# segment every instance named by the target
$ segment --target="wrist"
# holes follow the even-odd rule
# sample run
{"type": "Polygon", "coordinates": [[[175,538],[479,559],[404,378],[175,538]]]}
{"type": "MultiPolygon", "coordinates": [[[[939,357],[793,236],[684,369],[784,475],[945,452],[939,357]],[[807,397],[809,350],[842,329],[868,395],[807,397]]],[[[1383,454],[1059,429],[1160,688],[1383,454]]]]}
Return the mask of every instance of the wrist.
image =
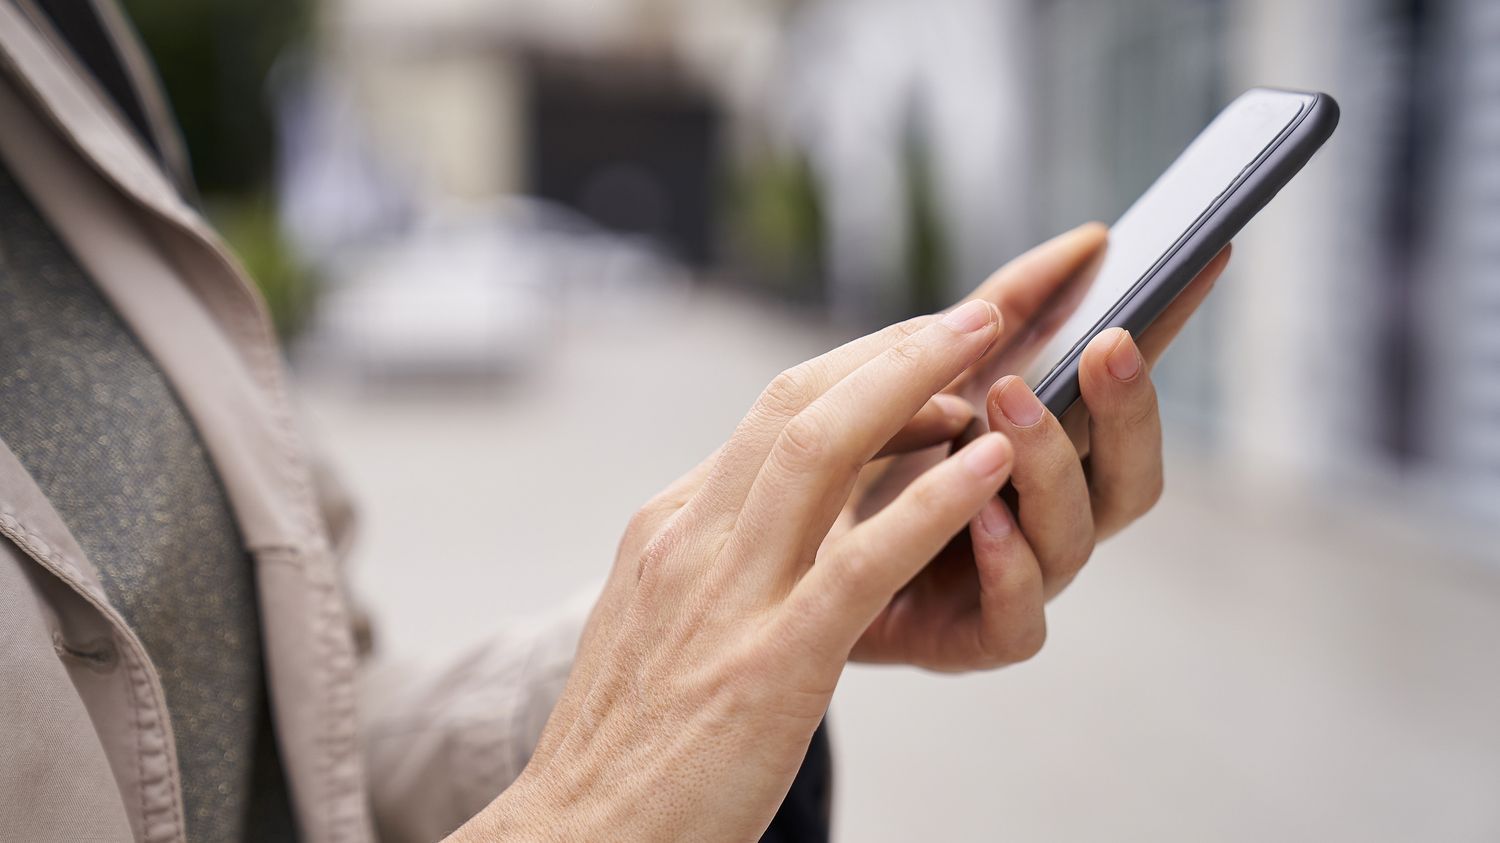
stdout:
{"type": "Polygon", "coordinates": [[[584,843],[600,840],[649,840],[660,838],[649,825],[640,825],[643,818],[633,807],[641,804],[639,798],[625,795],[631,790],[629,781],[612,779],[609,787],[601,787],[602,772],[600,767],[584,763],[570,764],[560,769],[557,764],[533,763],[525,768],[519,777],[483,810],[449,838],[450,843],[492,843],[496,841],[573,841],[584,843]]]}
{"type": "Polygon", "coordinates": [[[543,841],[600,839],[591,834],[592,824],[587,821],[587,813],[578,800],[559,800],[546,784],[523,771],[523,775],[481,811],[448,838],[448,843],[493,843],[497,841],[543,841]]]}

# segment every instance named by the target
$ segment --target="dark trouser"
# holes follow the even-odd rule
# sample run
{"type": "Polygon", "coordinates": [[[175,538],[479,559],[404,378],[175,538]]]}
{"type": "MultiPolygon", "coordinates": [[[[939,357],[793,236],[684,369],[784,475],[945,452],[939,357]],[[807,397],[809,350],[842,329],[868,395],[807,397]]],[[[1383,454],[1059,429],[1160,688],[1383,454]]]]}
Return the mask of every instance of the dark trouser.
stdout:
{"type": "Polygon", "coordinates": [[[816,731],[805,759],[783,803],[761,839],[763,843],[824,843],[829,839],[832,795],[832,764],[831,749],[825,720],[816,731]]]}

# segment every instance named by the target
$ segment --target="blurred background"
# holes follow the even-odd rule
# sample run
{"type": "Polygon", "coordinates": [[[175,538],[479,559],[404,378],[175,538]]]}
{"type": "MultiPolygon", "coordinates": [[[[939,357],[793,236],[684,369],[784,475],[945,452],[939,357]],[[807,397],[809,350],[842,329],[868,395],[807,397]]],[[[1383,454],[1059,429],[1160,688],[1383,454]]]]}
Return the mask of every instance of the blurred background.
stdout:
{"type": "Polygon", "coordinates": [[[365,527],[353,584],[378,617],[381,654],[438,658],[598,584],[633,509],[724,440],[761,387],[780,370],[877,325],[954,302],[1007,259],[1065,227],[1116,217],[1225,103],[1251,84],[1327,90],[1343,105],[1342,126],[1317,158],[1239,238],[1229,274],[1157,372],[1168,421],[1168,495],[1150,518],[1098,551],[1088,574],[1051,609],[1051,641],[1035,662],[988,676],[937,677],[910,670],[851,668],[833,706],[839,840],[1500,840],[1500,149],[1500,5],[1488,0],[497,0],[126,0],[176,106],[206,207],[263,286],[304,387],[308,416],[362,503],[365,527]]]}

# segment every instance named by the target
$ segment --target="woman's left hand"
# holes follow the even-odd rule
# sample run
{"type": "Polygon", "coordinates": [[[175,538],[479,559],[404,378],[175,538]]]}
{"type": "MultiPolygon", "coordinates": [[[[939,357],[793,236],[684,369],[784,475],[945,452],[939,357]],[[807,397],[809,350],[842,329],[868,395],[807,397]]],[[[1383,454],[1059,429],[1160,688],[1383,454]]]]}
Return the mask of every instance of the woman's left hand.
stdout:
{"type": "MultiPolygon", "coordinates": [[[[996,667],[1030,659],[1041,647],[1046,637],[1045,603],[1073,581],[1099,542],[1145,514],[1158,501],[1163,483],[1161,424],[1150,369],[1206,295],[1228,261],[1228,248],[1214,259],[1137,342],[1120,328],[1103,332],[1087,346],[1080,364],[1081,401],[1059,421],[1014,373],[1023,369],[1047,333],[1066,313],[1049,312],[1050,326],[1037,328],[1040,317],[1067,290],[1096,268],[1108,234],[1102,225],[1090,224],[1057,237],[1004,266],[974,293],[1000,308],[1003,334],[991,353],[948,386],[947,393],[984,406],[988,429],[1003,432],[1015,446],[1012,493],[992,501],[877,617],[852,651],[854,661],[910,663],[934,670],[957,671],[996,667]]],[[[877,513],[916,477],[947,454],[947,446],[896,455],[866,467],[830,538],[877,513]]]]}

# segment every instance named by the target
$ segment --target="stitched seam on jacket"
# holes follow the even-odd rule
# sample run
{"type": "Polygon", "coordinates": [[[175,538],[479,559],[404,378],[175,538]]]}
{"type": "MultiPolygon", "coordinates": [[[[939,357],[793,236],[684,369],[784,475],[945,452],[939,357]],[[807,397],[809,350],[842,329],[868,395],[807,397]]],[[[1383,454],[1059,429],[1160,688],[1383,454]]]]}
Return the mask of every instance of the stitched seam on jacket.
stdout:
{"type": "MultiPolygon", "coordinates": [[[[276,355],[274,335],[258,300],[220,243],[193,214],[185,209],[170,188],[163,199],[171,214],[149,198],[158,193],[142,182],[140,163],[93,144],[85,144],[54,109],[48,99],[17,66],[9,50],[0,50],[0,60],[11,69],[11,76],[28,91],[38,109],[85,162],[104,160],[116,165],[114,175],[95,164],[92,169],[133,196],[149,214],[185,232],[235,280],[231,287],[241,298],[233,327],[225,327],[238,336],[248,367],[270,399],[270,411],[280,456],[278,473],[297,501],[299,538],[315,549],[319,545],[320,527],[309,472],[299,454],[300,441],[294,429],[276,355]]],[[[348,717],[353,718],[352,705],[335,704],[333,698],[342,694],[352,699],[353,665],[337,669],[329,663],[339,647],[329,639],[338,635],[339,599],[332,594],[313,615],[314,637],[324,658],[312,669],[323,689],[319,717],[326,734],[333,731],[339,711],[348,708],[348,717]]],[[[323,808],[323,823],[331,839],[346,839],[343,827],[360,825],[357,818],[340,821],[338,800],[358,799],[360,773],[356,768],[342,787],[335,780],[335,766],[356,764],[352,739],[329,746],[320,762],[321,794],[313,797],[323,808]]],[[[171,249],[164,250],[175,265],[179,263],[171,249]]]]}
{"type": "Polygon", "coordinates": [[[162,736],[162,747],[151,752],[164,756],[171,826],[176,828],[177,834],[156,839],[184,839],[185,820],[180,799],[180,783],[175,758],[169,749],[168,724],[161,692],[146,668],[144,647],[107,600],[78,575],[79,567],[74,561],[23,525],[9,506],[0,505],[0,531],[40,564],[70,586],[111,622],[117,636],[123,638],[122,657],[127,666],[127,680],[136,712],[135,726],[137,770],[141,800],[143,832],[148,840],[152,839],[145,770],[146,751],[142,744],[145,729],[141,716],[154,710],[142,700],[137,682],[146,685],[157,717],[156,731],[162,736]]]}
{"type": "MultiPolygon", "coordinates": [[[[107,124],[107,130],[116,141],[127,141],[141,154],[147,156],[147,160],[154,161],[156,156],[146,150],[133,132],[125,130],[126,120],[118,104],[100,89],[100,83],[81,63],[81,59],[66,46],[66,42],[44,15],[38,21],[26,8],[24,3],[16,5],[16,9],[33,30],[44,51],[52,56],[55,61],[67,68],[67,72],[88,94],[95,104],[110,115],[111,119],[107,124]]],[[[134,167],[137,174],[151,179],[151,173],[134,167]]]]}
{"type": "MultiPolygon", "coordinates": [[[[0,57],[11,70],[10,78],[28,93],[34,102],[42,104],[41,110],[68,141],[87,160],[95,156],[67,126],[65,122],[47,105],[48,99],[26,73],[20,71],[17,60],[12,56],[10,49],[0,50],[0,57]]],[[[109,161],[130,178],[116,181],[138,195],[151,190],[145,183],[153,181],[150,171],[144,168],[143,163],[135,158],[118,154],[107,147],[97,152],[98,157],[109,161]]],[[[105,131],[111,140],[118,142],[121,138],[119,129],[105,121],[105,131]]],[[[51,51],[56,58],[55,49],[43,38],[38,38],[44,45],[41,50],[44,56],[51,51]]],[[[129,138],[128,143],[135,143],[134,138],[129,138]]],[[[162,183],[162,187],[169,187],[169,183],[162,183]]]]}
{"type": "MultiPolygon", "coordinates": [[[[240,292],[241,303],[235,310],[232,331],[237,334],[248,368],[269,400],[273,440],[279,452],[276,468],[283,487],[289,489],[295,502],[297,527],[302,548],[294,557],[318,552],[328,544],[321,533],[310,469],[301,456],[301,442],[294,426],[271,327],[254,296],[247,289],[234,263],[211,236],[194,225],[183,225],[197,247],[207,249],[220,271],[229,273],[236,281],[230,288],[240,292]]],[[[352,729],[355,716],[352,703],[353,665],[340,666],[340,655],[345,648],[340,621],[347,615],[326,576],[317,576],[312,607],[313,637],[321,655],[313,669],[322,688],[319,716],[321,734],[333,736],[352,729]],[[348,705],[339,702],[338,697],[350,697],[348,705]]],[[[330,840],[351,839],[350,826],[358,827],[358,820],[340,817],[339,799],[357,798],[360,789],[357,769],[340,782],[337,768],[357,763],[357,743],[352,733],[347,740],[340,737],[329,740],[319,764],[318,804],[324,807],[322,820],[330,840]]],[[[314,569],[304,557],[297,564],[312,584],[314,569]]],[[[175,253],[158,242],[162,252],[184,273],[175,253]]],[[[318,565],[318,574],[329,574],[318,565]]]]}
{"type": "MultiPolygon", "coordinates": [[[[8,50],[0,50],[0,61],[10,70],[9,77],[25,90],[38,110],[83,161],[106,160],[131,178],[121,179],[96,166],[91,167],[106,179],[120,186],[153,216],[183,230],[234,280],[227,288],[239,297],[234,326],[228,326],[258,383],[272,400],[271,412],[280,441],[282,478],[296,493],[299,500],[301,539],[315,541],[319,531],[316,508],[309,478],[303,476],[298,442],[276,356],[276,339],[255,292],[212,232],[181,204],[169,180],[155,179],[146,162],[135,156],[119,155],[108,144],[101,148],[83,142],[52,106],[49,99],[20,67],[8,50]],[[173,209],[169,215],[148,197],[158,195],[173,209]],[[144,182],[159,181],[160,191],[149,188],[144,182]]],[[[108,138],[116,144],[139,145],[110,119],[98,120],[108,138]]],[[[153,241],[185,277],[194,277],[182,267],[171,249],[167,249],[153,236],[153,241]]],[[[51,52],[56,60],[55,49],[42,38],[44,53],[51,52]]]]}
{"type": "MultiPolygon", "coordinates": [[[[141,698],[139,685],[141,679],[137,662],[133,655],[126,655],[126,659],[128,683],[136,712],[135,725],[137,769],[137,779],[139,783],[143,836],[148,840],[155,838],[154,829],[154,814],[149,803],[146,764],[146,752],[143,741],[146,728],[143,718],[146,706],[141,698]]],[[[182,830],[185,836],[185,825],[182,830]]]]}

